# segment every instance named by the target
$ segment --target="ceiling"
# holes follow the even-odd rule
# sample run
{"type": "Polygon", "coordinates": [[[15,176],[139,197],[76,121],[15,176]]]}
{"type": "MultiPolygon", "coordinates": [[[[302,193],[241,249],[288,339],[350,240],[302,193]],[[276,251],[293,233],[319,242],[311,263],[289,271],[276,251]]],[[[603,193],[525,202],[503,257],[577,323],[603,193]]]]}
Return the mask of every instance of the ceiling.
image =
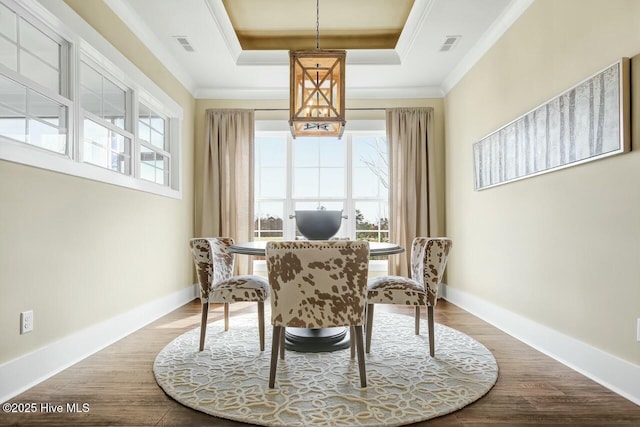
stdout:
{"type": "MultiPolygon", "coordinates": [[[[320,48],[347,49],[346,88],[348,98],[408,98],[439,97],[445,95],[534,0],[320,0],[320,48]],[[443,44],[454,36],[460,36],[449,51],[441,51],[443,44]]],[[[288,49],[315,48],[316,18],[316,1],[310,0],[104,0],[107,4],[196,98],[235,99],[288,99],[289,60],[288,49]],[[186,42],[193,50],[189,51],[182,46],[186,42]]]]}
{"type": "Polygon", "coordinates": [[[223,4],[243,50],[291,50],[312,49],[316,47],[316,24],[319,23],[320,47],[324,49],[394,49],[414,3],[414,0],[323,0],[316,9],[316,2],[312,0],[283,0],[275,1],[253,0],[223,0],[223,4]]]}

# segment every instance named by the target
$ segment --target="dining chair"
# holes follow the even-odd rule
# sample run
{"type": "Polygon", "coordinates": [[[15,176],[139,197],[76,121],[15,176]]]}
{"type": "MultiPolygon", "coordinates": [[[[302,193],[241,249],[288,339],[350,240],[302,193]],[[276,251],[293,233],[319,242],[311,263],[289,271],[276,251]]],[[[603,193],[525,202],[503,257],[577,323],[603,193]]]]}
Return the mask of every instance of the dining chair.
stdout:
{"type": "Polygon", "coordinates": [[[229,331],[229,303],[242,301],[249,302],[257,302],[259,330],[260,350],[264,351],[265,343],[264,302],[268,296],[269,286],[267,279],[253,275],[233,275],[235,255],[228,250],[234,243],[233,239],[226,237],[215,237],[211,238],[195,238],[190,240],[190,246],[200,286],[202,308],[201,329],[199,351],[203,351],[205,342],[208,312],[210,303],[224,303],[224,330],[229,331]]]}
{"type": "Polygon", "coordinates": [[[282,359],[284,346],[284,329],[288,327],[309,328],[323,328],[347,326],[351,328],[351,340],[355,341],[351,358],[356,349],[361,387],[366,387],[366,371],[364,357],[363,327],[365,315],[369,249],[369,244],[365,241],[335,241],[300,241],[268,242],[266,248],[266,258],[269,281],[271,288],[271,322],[273,326],[273,334],[269,388],[274,388],[279,352],[282,359]]]}
{"type": "Polygon", "coordinates": [[[429,337],[429,350],[431,357],[435,355],[434,330],[434,309],[437,302],[438,287],[442,280],[452,243],[449,238],[437,238],[417,237],[412,241],[411,252],[411,278],[399,276],[384,276],[373,278],[368,281],[366,334],[366,353],[370,352],[374,308],[374,304],[391,304],[415,306],[415,334],[420,335],[420,307],[426,305],[429,337]]]}

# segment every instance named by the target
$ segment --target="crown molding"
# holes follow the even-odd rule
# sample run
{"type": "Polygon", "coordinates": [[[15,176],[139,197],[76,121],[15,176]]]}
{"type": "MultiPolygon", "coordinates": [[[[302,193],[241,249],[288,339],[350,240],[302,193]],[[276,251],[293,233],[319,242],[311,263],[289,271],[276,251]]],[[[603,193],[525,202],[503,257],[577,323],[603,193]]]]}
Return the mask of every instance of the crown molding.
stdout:
{"type": "Polygon", "coordinates": [[[449,74],[442,83],[442,87],[445,95],[461,80],[502,36],[520,16],[524,13],[534,0],[512,0],[501,14],[449,74]]]}
{"type": "Polygon", "coordinates": [[[238,61],[243,51],[232,24],[224,6],[222,0],[204,0],[211,15],[235,63],[239,65],[238,61]]]}
{"type": "MultiPolygon", "coordinates": [[[[269,66],[273,65],[280,66],[290,66],[289,50],[265,50],[263,51],[242,51],[236,61],[236,65],[241,66],[269,66]]],[[[372,50],[347,50],[346,61],[347,65],[400,65],[400,58],[396,51],[391,49],[385,50],[372,50]]]]}
{"type": "Polygon", "coordinates": [[[406,22],[396,45],[395,51],[398,56],[400,64],[408,56],[423,25],[433,6],[434,0],[415,0],[406,22]]]}
{"type": "MultiPolygon", "coordinates": [[[[443,98],[444,92],[439,86],[427,86],[425,87],[400,87],[378,88],[358,88],[346,89],[346,97],[352,99],[411,99],[434,98],[443,98]]],[[[253,89],[241,88],[203,88],[196,90],[194,95],[196,99],[229,99],[252,100],[279,99],[289,99],[289,88],[257,88],[253,89]]]]}
{"type": "Polygon", "coordinates": [[[192,95],[196,92],[196,83],[188,71],[178,62],[170,51],[165,47],[165,43],[162,42],[145,23],[134,9],[124,0],[104,0],[105,4],[117,15],[134,34],[192,95]]]}
{"type": "Polygon", "coordinates": [[[438,86],[423,86],[421,87],[412,87],[360,88],[346,89],[346,94],[347,98],[356,99],[411,99],[434,98],[440,98],[444,96],[443,90],[438,86]]]}
{"type": "Polygon", "coordinates": [[[289,99],[289,87],[285,88],[198,88],[193,96],[197,99],[228,99],[251,100],[266,100],[289,99]]]}

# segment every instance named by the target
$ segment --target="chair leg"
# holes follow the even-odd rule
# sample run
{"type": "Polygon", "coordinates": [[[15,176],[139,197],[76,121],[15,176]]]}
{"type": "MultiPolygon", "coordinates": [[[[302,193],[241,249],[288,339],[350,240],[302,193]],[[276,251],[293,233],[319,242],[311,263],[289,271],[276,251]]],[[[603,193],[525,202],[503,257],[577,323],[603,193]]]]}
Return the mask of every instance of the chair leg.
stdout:
{"type": "Polygon", "coordinates": [[[372,332],[372,328],[374,309],[374,304],[367,304],[367,310],[366,308],[367,313],[366,320],[366,353],[370,353],[371,340],[372,332]]]}
{"type": "Polygon", "coordinates": [[[434,357],[435,352],[434,335],[434,306],[427,306],[428,324],[429,341],[429,345],[430,357],[434,357]]]}
{"type": "Polygon", "coordinates": [[[229,303],[224,303],[224,330],[227,331],[229,330],[229,303]]]}
{"type": "Polygon", "coordinates": [[[203,351],[205,342],[207,322],[209,308],[209,304],[210,303],[206,302],[202,304],[201,332],[200,337],[199,351],[203,351]]]}
{"type": "Polygon", "coordinates": [[[273,327],[272,344],[271,362],[270,369],[269,384],[269,388],[273,389],[274,388],[276,372],[278,360],[278,350],[280,343],[280,334],[282,327],[276,326],[273,327]]]}
{"type": "Polygon", "coordinates": [[[363,329],[362,325],[354,326],[355,332],[355,337],[357,342],[356,346],[356,350],[358,355],[359,375],[360,379],[360,383],[362,388],[367,387],[366,372],[364,350],[363,333],[363,329]]]}
{"type": "Polygon", "coordinates": [[[420,306],[415,306],[415,335],[419,335],[420,333],[420,306]]]}
{"type": "Polygon", "coordinates": [[[286,342],[285,333],[286,329],[284,326],[279,328],[281,329],[280,333],[280,337],[279,339],[280,345],[280,359],[284,360],[285,358],[285,340],[286,342]]]}
{"type": "Polygon", "coordinates": [[[355,339],[356,341],[355,332],[355,328],[354,326],[350,326],[350,356],[352,360],[355,356],[356,350],[356,344],[355,339]]]}
{"type": "Polygon", "coordinates": [[[258,305],[258,313],[259,333],[260,351],[264,351],[265,345],[265,330],[264,307],[264,302],[259,300],[258,305]]]}

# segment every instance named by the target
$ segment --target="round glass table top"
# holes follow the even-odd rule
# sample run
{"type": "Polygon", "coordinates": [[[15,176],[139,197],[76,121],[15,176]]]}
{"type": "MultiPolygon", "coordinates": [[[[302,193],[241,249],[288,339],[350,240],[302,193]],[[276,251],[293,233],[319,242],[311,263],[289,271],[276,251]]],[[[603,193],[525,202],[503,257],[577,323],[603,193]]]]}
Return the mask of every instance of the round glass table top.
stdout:
{"type": "MultiPolygon", "coordinates": [[[[238,254],[253,255],[264,256],[265,254],[266,241],[255,241],[251,242],[243,242],[232,245],[229,249],[230,252],[238,254]]],[[[382,256],[402,253],[404,252],[404,248],[396,244],[392,243],[370,242],[370,256],[382,256]]]]}

